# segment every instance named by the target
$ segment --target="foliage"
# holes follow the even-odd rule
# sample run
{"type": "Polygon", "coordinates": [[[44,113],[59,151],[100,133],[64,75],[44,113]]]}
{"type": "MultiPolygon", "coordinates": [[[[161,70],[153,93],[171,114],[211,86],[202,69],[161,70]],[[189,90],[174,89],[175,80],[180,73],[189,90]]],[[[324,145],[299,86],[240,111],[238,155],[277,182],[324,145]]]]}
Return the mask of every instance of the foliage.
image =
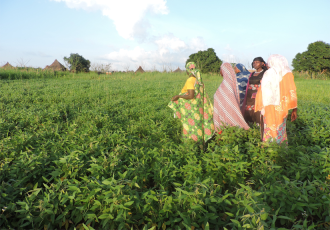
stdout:
{"type": "Polygon", "coordinates": [[[321,41],[317,41],[308,45],[308,50],[302,53],[298,53],[295,57],[292,62],[292,65],[296,71],[304,71],[319,72],[323,71],[330,70],[330,44],[321,41]]]}
{"type": "MultiPolygon", "coordinates": [[[[298,121],[293,123],[288,122],[289,147],[260,143],[258,127],[246,131],[236,128],[228,128],[208,144],[208,151],[201,153],[195,145],[181,142],[181,123],[174,118],[166,103],[180,90],[187,75],[155,73],[133,74],[116,74],[102,77],[95,74],[82,74],[68,75],[60,79],[54,78],[25,79],[0,81],[0,226],[5,229],[183,229],[323,229],[329,226],[330,183],[330,140],[329,85],[327,81],[296,79],[299,100],[298,121]]],[[[207,76],[204,81],[208,93],[211,97],[222,79],[217,76],[207,76]]]]}
{"type": "Polygon", "coordinates": [[[91,64],[89,60],[87,60],[82,56],[76,53],[76,54],[71,53],[69,57],[64,57],[64,61],[68,63],[70,70],[76,72],[88,72],[91,64]]]}
{"type": "Polygon", "coordinates": [[[18,68],[9,70],[0,68],[0,79],[2,80],[6,79],[7,80],[30,79],[45,78],[62,77],[68,75],[68,73],[60,71],[45,70],[28,68],[30,69],[23,69],[23,70],[18,68]]]}
{"type": "Polygon", "coordinates": [[[186,62],[186,64],[189,62],[195,62],[197,66],[201,71],[203,73],[207,73],[211,72],[216,73],[220,71],[220,67],[222,63],[222,62],[218,57],[215,52],[214,49],[210,48],[205,51],[198,51],[197,53],[191,54],[186,62]]]}

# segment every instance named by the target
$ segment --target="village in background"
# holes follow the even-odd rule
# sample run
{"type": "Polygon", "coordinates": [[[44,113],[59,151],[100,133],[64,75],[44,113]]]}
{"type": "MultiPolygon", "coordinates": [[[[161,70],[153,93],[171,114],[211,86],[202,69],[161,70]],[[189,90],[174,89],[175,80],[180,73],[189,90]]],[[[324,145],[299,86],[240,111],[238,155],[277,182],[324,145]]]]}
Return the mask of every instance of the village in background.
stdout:
{"type": "MultiPolygon", "coordinates": [[[[163,65],[162,71],[160,71],[155,68],[152,70],[146,70],[144,66],[142,65],[138,66],[135,71],[131,70],[129,70],[129,65],[126,66],[126,70],[124,71],[120,71],[112,70],[111,67],[111,63],[107,64],[97,63],[99,64],[95,64],[91,63],[90,70],[83,72],[94,72],[98,74],[103,74],[110,75],[117,72],[122,73],[134,73],[155,72],[170,72],[179,73],[186,72],[179,67],[175,68],[177,69],[172,68],[172,65],[163,65]]],[[[69,65],[64,65],[56,59],[55,60],[51,65],[48,65],[44,68],[38,68],[30,67],[26,66],[26,64],[23,60],[19,62],[16,66],[16,67],[12,65],[8,62],[2,66],[1,67],[1,68],[6,69],[29,70],[51,71],[66,71],[75,72],[75,70],[70,70],[69,65]]]]}

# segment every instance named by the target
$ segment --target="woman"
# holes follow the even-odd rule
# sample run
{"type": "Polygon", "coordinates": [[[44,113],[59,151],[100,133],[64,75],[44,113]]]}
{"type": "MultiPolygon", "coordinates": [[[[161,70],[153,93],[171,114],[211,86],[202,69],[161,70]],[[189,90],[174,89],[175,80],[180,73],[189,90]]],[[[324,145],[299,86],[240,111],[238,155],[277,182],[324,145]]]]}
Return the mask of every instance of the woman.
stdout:
{"type": "Polygon", "coordinates": [[[239,63],[235,65],[235,71],[236,75],[238,88],[239,92],[240,100],[240,107],[242,107],[244,100],[246,91],[246,87],[248,82],[249,77],[251,73],[247,70],[243,64],[239,63]]]}
{"type": "Polygon", "coordinates": [[[287,59],[280,55],[276,54],[270,56],[267,63],[270,68],[265,74],[261,83],[261,87],[258,91],[256,98],[255,111],[260,111],[263,116],[264,130],[262,139],[264,142],[277,140],[275,141],[279,144],[287,142],[286,123],[289,109],[293,109],[291,116],[291,121],[297,120],[297,102],[296,87],[294,81],[294,77],[289,67],[287,59]]]}
{"type": "Polygon", "coordinates": [[[174,110],[175,114],[181,121],[183,125],[183,137],[186,139],[192,139],[197,142],[201,142],[203,143],[212,137],[214,131],[213,118],[212,120],[213,109],[212,105],[209,100],[204,90],[204,86],[200,75],[200,71],[196,67],[195,62],[189,62],[186,66],[186,71],[189,77],[186,82],[186,83],[181,91],[181,94],[174,96],[168,106],[174,110]]]}
{"type": "Polygon", "coordinates": [[[250,123],[255,123],[259,126],[262,122],[262,118],[260,114],[260,112],[255,112],[255,100],[257,92],[260,87],[260,83],[263,77],[263,76],[267,69],[266,64],[262,57],[258,57],[253,60],[252,66],[256,71],[250,75],[248,82],[248,85],[247,85],[245,98],[242,107],[242,113],[246,122],[252,124],[250,123]]]}
{"type": "Polygon", "coordinates": [[[223,128],[221,127],[227,125],[233,126],[237,126],[245,129],[249,129],[248,125],[245,121],[242,115],[240,108],[240,100],[236,77],[235,73],[230,63],[223,63],[220,69],[220,73],[223,77],[223,80],[219,87],[214,95],[214,113],[213,118],[216,131],[220,133],[223,128]]]}

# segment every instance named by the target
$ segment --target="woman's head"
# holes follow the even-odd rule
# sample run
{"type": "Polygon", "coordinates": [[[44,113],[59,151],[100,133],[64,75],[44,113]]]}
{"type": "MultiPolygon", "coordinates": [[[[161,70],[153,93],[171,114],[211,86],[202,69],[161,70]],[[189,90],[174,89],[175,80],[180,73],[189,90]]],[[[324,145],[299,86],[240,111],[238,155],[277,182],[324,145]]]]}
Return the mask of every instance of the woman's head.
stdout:
{"type": "Polygon", "coordinates": [[[196,68],[196,64],[193,62],[188,62],[186,65],[186,71],[189,76],[191,76],[191,75],[195,77],[197,77],[197,73],[200,71],[197,69],[196,68]]]}
{"type": "Polygon", "coordinates": [[[268,59],[268,66],[273,69],[279,74],[282,76],[284,76],[286,73],[291,72],[287,59],[283,56],[278,54],[272,54],[268,59]]]}
{"type": "Polygon", "coordinates": [[[235,65],[235,72],[236,74],[241,72],[241,73],[245,72],[249,72],[248,71],[244,65],[240,63],[239,63],[235,65]]]}
{"type": "Polygon", "coordinates": [[[262,57],[258,57],[254,58],[254,59],[252,63],[252,67],[257,70],[257,69],[261,69],[260,68],[264,70],[267,70],[266,63],[262,57]]]}
{"type": "Polygon", "coordinates": [[[234,75],[235,77],[235,72],[230,63],[225,62],[221,65],[220,69],[220,73],[224,78],[226,75],[227,74],[234,75]]]}

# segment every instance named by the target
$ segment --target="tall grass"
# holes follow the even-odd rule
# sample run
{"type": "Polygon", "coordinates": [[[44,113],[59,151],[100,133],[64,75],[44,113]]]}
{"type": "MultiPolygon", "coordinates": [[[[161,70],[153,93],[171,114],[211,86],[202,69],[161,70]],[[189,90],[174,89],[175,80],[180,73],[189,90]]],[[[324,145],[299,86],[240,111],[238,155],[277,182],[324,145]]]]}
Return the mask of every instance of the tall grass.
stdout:
{"type": "Polygon", "coordinates": [[[26,79],[48,78],[58,77],[62,77],[68,75],[68,72],[56,71],[39,70],[29,69],[25,70],[15,69],[6,69],[0,68],[0,79],[2,80],[6,79],[7,80],[26,79]]]}
{"type": "Polygon", "coordinates": [[[330,73],[329,71],[325,72],[314,72],[302,71],[300,72],[294,71],[294,75],[299,78],[315,80],[330,80],[330,73]]]}

